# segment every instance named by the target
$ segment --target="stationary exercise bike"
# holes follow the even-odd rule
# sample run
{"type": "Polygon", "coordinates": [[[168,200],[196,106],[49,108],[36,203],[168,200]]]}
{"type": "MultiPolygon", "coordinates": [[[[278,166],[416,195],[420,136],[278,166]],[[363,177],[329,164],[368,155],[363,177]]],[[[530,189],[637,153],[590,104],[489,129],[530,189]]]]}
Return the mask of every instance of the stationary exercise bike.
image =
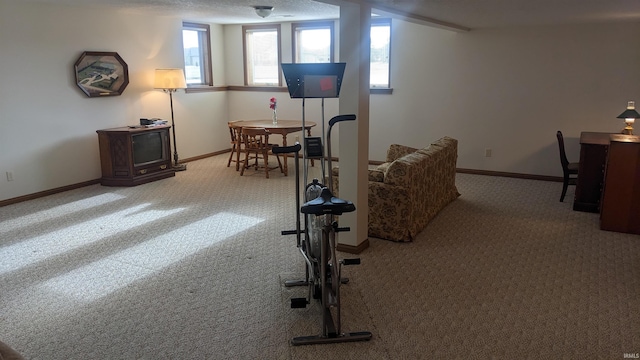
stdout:
{"type": "MultiPolygon", "coordinates": [[[[301,149],[301,144],[287,147],[275,147],[273,153],[294,153],[296,180],[296,209],[296,230],[281,231],[283,235],[297,235],[297,246],[305,261],[306,267],[305,279],[284,282],[286,286],[308,286],[307,297],[291,299],[291,308],[303,308],[310,304],[312,298],[320,300],[322,308],[322,331],[318,335],[294,337],[290,342],[294,345],[362,341],[372,339],[372,334],[368,331],[344,333],[341,329],[341,311],[340,286],[349,280],[342,277],[342,265],[360,265],[360,258],[338,260],[336,253],[336,233],[351,230],[347,227],[339,227],[335,216],[355,211],[355,205],[351,202],[333,196],[331,185],[331,129],[338,122],[356,120],[356,115],[341,115],[330,119],[327,134],[327,158],[329,171],[328,188],[315,179],[305,187],[305,203],[300,207],[299,153],[301,149]],[[305,228],[301,231],[300,218],[301,213],[305,215],[304,220],[305,228]]],[[[305,154],[311,154],[313,159],[322,159],[322,176],[324,180],[324,153],[320,139],[310,137],[306,143],[305,154]]],[[[307,172],[305,167],[305,177],[307,172]]]]}

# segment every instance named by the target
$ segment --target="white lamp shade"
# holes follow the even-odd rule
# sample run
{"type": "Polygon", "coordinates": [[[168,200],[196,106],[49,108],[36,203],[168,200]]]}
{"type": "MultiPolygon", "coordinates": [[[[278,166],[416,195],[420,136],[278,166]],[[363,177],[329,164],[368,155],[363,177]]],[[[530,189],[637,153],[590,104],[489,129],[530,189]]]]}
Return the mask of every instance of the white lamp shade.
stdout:
{"type": "Polygon", "coordinates": [[[154,88],[159,89],[183,89],[187,88],[185,77],[183,69],[175,68],[171,69],[155,69],[155,83],[154,88]]]}

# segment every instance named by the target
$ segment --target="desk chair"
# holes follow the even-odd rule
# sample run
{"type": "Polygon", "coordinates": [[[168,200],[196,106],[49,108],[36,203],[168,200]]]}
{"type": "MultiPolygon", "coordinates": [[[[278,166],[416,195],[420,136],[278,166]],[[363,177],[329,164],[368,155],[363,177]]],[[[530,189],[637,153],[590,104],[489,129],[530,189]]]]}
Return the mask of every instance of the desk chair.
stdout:
{"type": "Polygon", "coordinates": [[[269,143],[269,132],[263,128],[248,128],[244,127],[241,131],[243,146],[242,152],[244,152],[244,163],[241,169],[240,175],[242,176],[246,168],[254,166],[257,171],[260,168],[264,168],[266,177],[269,178],[269,171],[275,169],[279,168],[282,173],[284,173],[283,167],[279,156],[271,152],[274,146],[275,145],[269,143]],[[269,153],[276,156],[278,163],[278,167],[269,167],[268,161],[269,153]],[[255,161],[253,165],[248,164],[250,159],[254,159],[255,161]],[[263,162],[263,166],[258,163],[261,158],[263,162]]]}
{"type": "Polygon", "coordinates": [[[569,162],[566,155],[564,144],[563,135],[561,131],[557,131],[557,138],[559,147],[560,159],[563,171],[563,188],[560,199],[560,202],[563,202],[565,196],[567,191],[568,185],[576,185],[577,181],[578,174],[579,164],[578,162],[569,162]]]}

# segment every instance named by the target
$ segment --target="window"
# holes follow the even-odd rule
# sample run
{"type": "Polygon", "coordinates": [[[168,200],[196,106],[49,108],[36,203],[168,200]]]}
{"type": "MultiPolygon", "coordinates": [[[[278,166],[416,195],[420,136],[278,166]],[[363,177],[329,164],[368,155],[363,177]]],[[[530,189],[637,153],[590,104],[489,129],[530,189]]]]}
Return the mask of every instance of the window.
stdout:
{"type": "Polygon", "coordinates": [[[371,19],[371,32],[370,37],[371,41],[370,66],[370,86],[373,88],[390,88],[390,79],[389,72],[390,66],[389,62],[390,56],[390,43],[391,23],[391,19],[371,19]]]}
{"type": "Polygon", "coordinates": [[[205,24],[199,24],[195,23],[183,22],[183,39],[185,74],[187,85],[192,86],[202,85],[209,86],[213,85],[211,60],[210,41],[210,26],[205,24]]]}
{"type": "Polygon", "coordinates": [[[245,85],[260,86],[282,86],[281,76],[280,61],[281,56],[280,25],[278,24],[243,26],[243,38],[245,69],[245,85]]]}
{"type": "Polygon", "coordinates": [[[334,22],[308,22],[304,23],[292,23],[292,31],[293,63],[326,63],[333,62],[334,56],[334,48],[333,44],[334,32],[334,22]]]}

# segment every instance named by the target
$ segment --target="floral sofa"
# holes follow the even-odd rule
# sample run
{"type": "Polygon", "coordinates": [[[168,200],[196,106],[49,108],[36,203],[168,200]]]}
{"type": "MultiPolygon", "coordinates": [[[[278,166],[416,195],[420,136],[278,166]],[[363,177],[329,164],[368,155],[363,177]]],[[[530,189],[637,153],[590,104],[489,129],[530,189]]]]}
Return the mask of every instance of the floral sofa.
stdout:
{"type": "MultiPolygon", "coordinates": [[[[457,140],[449,137],[444,137],[424,148],[420,149],[394,144],[388,149],[386,162],[373,169],[369,169],[368,194],[369,217],[368,222],[368,236],[395,241],[412,241],[416,236],[438,212],[460,195],[455,184],[457,153],[457,140]]],[[[332,169],[334,191],[337,193],[339,189],[339,168],[332,169]]]]}

